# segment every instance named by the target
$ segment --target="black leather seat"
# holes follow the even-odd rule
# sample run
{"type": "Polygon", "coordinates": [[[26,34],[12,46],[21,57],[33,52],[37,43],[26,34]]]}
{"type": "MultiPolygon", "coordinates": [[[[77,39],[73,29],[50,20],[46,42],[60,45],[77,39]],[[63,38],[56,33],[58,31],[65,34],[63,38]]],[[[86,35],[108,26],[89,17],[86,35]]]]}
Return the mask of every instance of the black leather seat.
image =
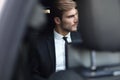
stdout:
{"type": "MultiPolygon", "coordinates": [[[[91,66],[88,70],[84,70],[83,72],[85,77],[93,77],[92,80],[116,80],[120,79],[120,61],[113,63],[111,63],[112,61],[116,60],[117,57],[119,61],[120,59],[120,57],[118,57],[120,53],[120,35],[119,37],[120,31],[120,1],[118,0],[81,0],[79,1],[80,5],[80,21],[81,25],[80,29],[82,38],[83,40],[84,48],[92,52],[90,54],[91,58],[91,66]],[[104,60],[102,65],[97,65],[98,63],[97,62],[98,58],[101,60],[100,61],[104,60]],[[109,63],[105,64],[103,63],[106,61],[108,61],[111,60],[110,64],[109,63]],[[109,55],[113,55],[113,56],[110,60],[109,55]],[[107,51],[108,55],[109,56],[104,55],[107,51]],[[104,56],[100,58],[99,57],[101,56],[99,55],[103,55],[104,56]],[[118,56],[114,56],[116,55],[116,52],[118,56]],[[106,76],[107,76],[107,78],[103,77],[106,76]],[[96,54],[98,54],[98,57],[97,56],[96,54]],[[117,79],[114,78],[117,77],[117,79]],[[117,66],[117,70],[116,68],[117,66]]],[[[92,79],[88,78],[86,79],[90,79],[90,80],[92,79]]]]}

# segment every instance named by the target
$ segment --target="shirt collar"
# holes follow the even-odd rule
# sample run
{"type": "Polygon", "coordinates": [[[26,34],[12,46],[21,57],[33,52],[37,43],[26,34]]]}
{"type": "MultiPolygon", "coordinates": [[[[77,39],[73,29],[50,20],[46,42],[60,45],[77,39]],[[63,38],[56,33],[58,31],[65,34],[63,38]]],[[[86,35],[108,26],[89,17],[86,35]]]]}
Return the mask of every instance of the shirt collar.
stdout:
{"type": "Polygon", "coordinates": [[[55,39],[62,39],[63,37],[67,37],[68,42],[72,42],[71,41],[70,31],[66,36],[64,36],[60,34],[54,30],[54,35],[55,39]]]}

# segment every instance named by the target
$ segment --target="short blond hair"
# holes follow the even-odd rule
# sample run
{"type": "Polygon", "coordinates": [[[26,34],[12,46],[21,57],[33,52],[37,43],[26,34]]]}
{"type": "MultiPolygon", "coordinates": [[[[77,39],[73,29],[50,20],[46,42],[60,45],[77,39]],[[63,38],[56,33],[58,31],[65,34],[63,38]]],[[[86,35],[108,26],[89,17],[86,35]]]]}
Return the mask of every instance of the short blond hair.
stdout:
{"type": "Polygon", "coordinates": [[[77,6],[76,2],[72,0],[55,0],[53,5],[51,13],[52,12],[55,18],[56,17],[60,17],[61,18],[64,12],[69,10],[73,8],[76,8],[77,6]]]}

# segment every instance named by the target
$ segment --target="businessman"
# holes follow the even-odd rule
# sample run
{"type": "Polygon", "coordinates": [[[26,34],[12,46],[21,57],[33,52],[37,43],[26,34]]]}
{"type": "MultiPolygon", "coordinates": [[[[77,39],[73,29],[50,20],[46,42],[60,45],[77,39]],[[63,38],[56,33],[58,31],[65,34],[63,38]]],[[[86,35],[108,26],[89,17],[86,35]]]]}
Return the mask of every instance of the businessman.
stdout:
{"type": "Polygon", "coordinates": [[[78,11],[76,7],[77,7],[76,2],[72,0],[55,0],[54,4],[51,11],[51,14],[53,14],[53,18],[55,25],[54,24],[54,29],[48,33],[48,34],[38,38],[32,41],[32,44],[29,55],[29,61],[31,73],[33,80],[40,80],[49,78],[53,73],[60,71],[65,70],[67,69],[66,65],[65,48],[65,43],[66,43],[63,37],[66,37],[67,43],[70,43],[74,41],[74,39],[73,32],[77,31],[78,21],[78,11]]]}

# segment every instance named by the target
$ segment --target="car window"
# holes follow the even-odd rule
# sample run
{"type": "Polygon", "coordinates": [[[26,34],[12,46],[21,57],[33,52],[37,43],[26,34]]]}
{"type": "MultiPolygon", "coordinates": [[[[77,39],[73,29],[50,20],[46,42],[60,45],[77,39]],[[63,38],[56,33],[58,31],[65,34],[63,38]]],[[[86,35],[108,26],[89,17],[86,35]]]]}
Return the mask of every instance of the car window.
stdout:
{"type": "Polygon", "coordinates": [[[2,14],[2,11],[4,8],[6,1],[7,0],[0,0],[0,18],[2,14]]]}

